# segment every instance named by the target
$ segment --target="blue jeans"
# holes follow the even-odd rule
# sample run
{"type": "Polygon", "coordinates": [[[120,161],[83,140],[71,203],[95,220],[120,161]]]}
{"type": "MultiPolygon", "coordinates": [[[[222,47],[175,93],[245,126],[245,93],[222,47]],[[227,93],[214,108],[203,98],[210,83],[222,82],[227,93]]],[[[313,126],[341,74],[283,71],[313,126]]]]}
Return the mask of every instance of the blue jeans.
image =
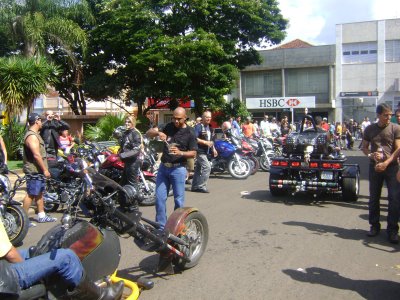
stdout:
{"type": "Polygon", "coordinates": [[[174,200],[175,204],[174,209],[176,209],[184,206],[185,196],[185,190],[186,168],[183,166],[167,168],[164,164],[161,164],[158,170],[156,182],[156,222],[160,223],[164,227],[166,223],[167,219],[166,208],[166,203],[169,191],[171,185],[173,190],[174,196],[174,200]]]}
{"type": "Polygon", "coordinates": [[[375,164],[370,162],[369,171],[369,190],[370,194],[369,205],[369,222],[372,227],[380,228],[380,200],[383,183],[385,180],[388,191],[388,205],[387,228],[388,233],[393,232],[398,232],[399,228],[398,224],[399,218],[400,201],[399,196],[399,183],[397,182],[396,175],[399,168],[397,163],[389,165],[384,172],[376,172],[374,168],[375,164]]]}
{"type": "Polygon", "coordinates": [[[20,288],[25,289],[37,283],[42,279],[48,277],[53,274],[57,274],[63,278],[66,283],[72,287],[74,287],[78,285],[82,278],[83,272],[83,267],[77,255],[71,249],[58,249],[29,259],[29,254],[28,250],[18,250],[24,260],[23,262],[11,264],[11,266],[18,277],[20,288]]]}

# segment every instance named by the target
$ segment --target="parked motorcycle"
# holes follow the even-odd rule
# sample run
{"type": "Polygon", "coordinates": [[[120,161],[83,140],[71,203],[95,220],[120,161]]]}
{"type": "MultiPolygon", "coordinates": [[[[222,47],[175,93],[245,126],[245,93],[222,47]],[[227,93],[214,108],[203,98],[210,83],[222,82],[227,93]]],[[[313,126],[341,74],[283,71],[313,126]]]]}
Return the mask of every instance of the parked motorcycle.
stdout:
{"type": "Polygon", "coordinates": [[[272,162],[272,158],[276,156],[273,145],[269,139],[262,137],[261,136],[258,140],[258,147],[256,155],[259,159],[260,164],[260,168],[265,171],[269,171],[272,162]]]}
{"type": "Polygon", "coordinates": [[[225,172],[227,169],[231,176],[237,179],[246,179],[250,174],[252,170],[250,163],[244,158],[242,154],[241,149],[240,139],[232,135],[229,140],[218,140],[214,142],[214,146],[218,153],[216,157],[211,157],[211,173],[225,172]]]}
{"type": "Polygon", "coordinates": [[[24,210],[21,202],[16,201],[13,199],[17,190],[25,181],[25,179],[20,177],[15,173],[11,171],[7,171],[16,175],[17,179],[15,182],[13,187],[11,187],[11,183],[7,175],[8,174],[0,174],[0,213],[3,220],[3,223],[11,243],[15,246],[19,245],[24,239],[28,232],[29,224],[29,220],[28,216],[24,210]]]}
{"type": "MultiPolygon", "coordinates": [[[[90,221],[80,219],[74,212],[74,206],[70,207],[62,217],[61,224],[54,227],[46,233],[34,248],[30,249],[33,257],[58,248],[71,248],[81,260],[87,276],[92,280],[106,282],[111,274],[115,272],[119,264],[121,251],[118,235],[128,235],[134,238],[134,242],[143,250],[160,254],[158,270],[172,273],[177,269],[188,269],[196,266],[204,253],[208,242],[208,224],[205,217],[195,208],[186,207],[175,210],[168,219],[164,229],[157,223],[143,217],[140,211],[135,209],[136,190],[128,185],[123,187],[91,168],[87,168],[83,160],[81,174],[87,188],[87,195],[80,203],[92,212],[90,221]]],[[[43,296],[60,298],[66,294],[67,290],[55,276],[36,286],[43,292],[32,300],[43,296]]],[[[22,291],[22,293],[29,293],[30,289],[22,291]]],[[[147,282],[146,286],[151,286],[151,282],[147,282]]]]}
{"type": "MultiPolygon", "coordinates": [[[[155,205],[156,175],[149,171],[143,170],[139,167],[137,181],[135,187],[139,194],[139,204],[143,206],[150,206],[155,205]]],[[[109,154],[105,158],[104,162],[100,165],[99,172],[109,178],[117,182],[121,182],[124,168],[124,163],[117,154],[109,154]]]]}
{"type": "Polygon", "coordinates": [[[256,143],[254,146],[252,140],[247,138],[243,138],[241,142],[242,147],[242,151],[244,158],[248,160],[251,166],[251,175],[253,175],[258,171],[260,167],[260,163],[256,156],[257,149],[258,147],[256,143]]]}

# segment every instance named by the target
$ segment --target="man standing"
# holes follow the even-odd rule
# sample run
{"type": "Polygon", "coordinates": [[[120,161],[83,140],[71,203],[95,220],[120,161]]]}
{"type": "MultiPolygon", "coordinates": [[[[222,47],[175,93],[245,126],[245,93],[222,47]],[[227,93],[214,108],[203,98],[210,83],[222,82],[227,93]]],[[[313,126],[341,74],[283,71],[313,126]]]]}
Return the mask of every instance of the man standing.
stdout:
{"type": "Polygon", "coordinates": [[[158,136],[161,140],[165,142],[161,159],[161,163],[158,171],[156,183],[156,220],[163,228],[167,222],[166,205],[167,197],[171,185],[173,190],[175,204],[174,209],[176,209],[184,206],[185,196],[185,186],[187,158],[195,158],[197,147],[196,139],[191,129],[185,123],[187,118],[185,108],[179,107],[174,110],[173,115],[172,122],[167,124],[162,131],[158,131],[151,129],[147,131],[147,135],[151,138],[158,136]]]}
{"type": "MultiPolygon", "coordinates": [[[[368,117],[365,117],[362,123],[361,124],[361,137],[363,141],[363,137],[365,129],[372,123],[370,122],[368,117]]],[[[361,140],[359,147],[360,150],[362,147],[362,142],[361,140]]]]}
{"type": "MultiPolygon", "coordinates": [[[[23,163],[23,170],[27,177],[26,185],[27,189],[27,193],[23,201],[23,207],[27,214],[33,200],[36,201],[38,212],[38,223],[49,222],[53,222],[58,219],[51,217],[44,212],[44,206],[43,193],[45,189],[46,182],[44,177],[50,178],[50,174],[48,169],[46,151],[44,142],[42,138],[39,134],[39,132],[42,126],[42,118],[36,113],[31,113],[28,117],[29,128],[25,135],[24,140],[23,163]]],[[[34,223],[30,223],[29,227],[36,226],[34,223]]]]}
{"type": "Polygon", "coordinates": [[[395,244],[399,243],[398,230],[399,212],[400,206],[399,187],[396,179],[396,175],[399,169],[397,161],[392,162],[383,171],[375,168],[377,163],[382,162],[391,156],[395,150],[400,147],[400,127],[396,124],[391,123],[392,110],[390,106],[385,103],[377,105],[376,111],[378,118],[378,122],[370,125],[364,130],[362,152],[370,158],[369,173],[369,191],[370,195],[369,204],[369,218],[370,230],[367,235],[371,237],[378,235],[381,229],[380,220],[380,199],[383,182],[386,182],[388,193],[388,205],[387,228],[388,241],[395,244]]]}
{"type": "Polygon", "coordinates": [[[46,119],[43,123],[40,132],[40,134],[43,139],[45,143],[45,147],[47,155],[48,165],[54,177],[58,177],[57,166],[57,153],[59,146],[59,131],[63,129],[69,130],[70,128],[69,124],[61,120],[59,115],[48,109],[45,114],[46,119]]]}
{"type": "Polygon", "coordinates": [[[205,111],[202,116],[202,123],[195,125],[195,136],[197,139],[198,148],[197,153],[194,173],[191,190],[192,192],[209,193],[207,187],[207,183],[211,170],[211,164],[208,158],[211,155],[216,155],[215,150],[213,146],[213,142],[211,140],[213,136],[213,133],[210,127],[210,124],[212,116],[210,111],[205,111]]]}
{"type": "Polygon", "coordinates": [[[270,127],[269,125],[268,116],[266,115],[264,115],[264,117],[263,121],[260,122],[260,127],[261,135],[264,137],[270,137],[271,135],[270,127]]]}
{"type": "Polygon", "coordinates": [[[232,124],[232,131],[233,131],[235,135],[240,136],[241,130],[240,126],[241,118],[239,115],[236,119],[233,119],[232,124]]]}
{"type": "Polygon", "coordinates": [[[242,124],[241,128],[244,136],[249,138],[254,136],[254,127],[252,123],[251,122],[251,118],[249,115],[246,119],[246,122],[243,124],[242,124]]]}

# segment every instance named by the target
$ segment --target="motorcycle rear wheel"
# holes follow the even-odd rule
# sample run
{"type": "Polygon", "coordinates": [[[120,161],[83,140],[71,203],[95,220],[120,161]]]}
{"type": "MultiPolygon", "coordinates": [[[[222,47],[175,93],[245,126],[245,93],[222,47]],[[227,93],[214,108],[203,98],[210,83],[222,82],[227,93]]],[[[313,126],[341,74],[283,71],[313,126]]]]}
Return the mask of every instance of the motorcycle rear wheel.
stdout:
{"type": "Polygon", "coordinates": [[[10,241],[14,246],[18,246],[24,239],[28,232],[29,226],[29,220],[28,216],[22,207],[18,205],[12,205],[6,207],[5,215],[3,217],[4,222],[4,226],[8,235],[10,241]]]}
{"type": "Polygon", "coordinates": [[[172,261],[176,268],[183,270],[191,268],[197,265],[200,259],[204,253],[208,242],[209,230],[207,221],[205,217],[202,213],[198,211],[194,211],[187,216],[184,222],[185,226],[181,234],[177,236],[189,243],[189,247],[178,246],[179,249],[187,254],[187,256],[190,261],[183,260],[179,258],[174,258],[172,261]]]}
{"type": "Polygon", "coordinates": [[[237,179],[246,179],[250,174],[252,170],[251,169],[250,163],[244,159],[239,159],[238,163],[237,161],[233,159],[229,161],[228,166],[228,170],[231,176],[237,179]]]}
{"type": "Polygon", "coordinates": [[[252,161],[251,166],[252,166],[251,175],[252,175],[256,174],[260,167],[260,163],[256,157],[252,156],[248,158],[251,163],[252,161]]]}

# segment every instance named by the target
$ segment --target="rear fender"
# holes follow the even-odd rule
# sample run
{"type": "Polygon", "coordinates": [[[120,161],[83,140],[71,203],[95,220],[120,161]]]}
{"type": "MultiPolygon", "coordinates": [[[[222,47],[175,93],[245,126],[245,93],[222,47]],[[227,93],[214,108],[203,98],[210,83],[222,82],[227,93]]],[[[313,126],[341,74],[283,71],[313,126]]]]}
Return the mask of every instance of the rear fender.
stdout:
{"type": "Polygon", "coordinates": [[[184,230],[185,226],[185,220],[186,218],[190,213],[198,211],[198,209],[194,207],[182,207],[184,208],[179,208],[177,209],[171,214],[166,223],[165,228],[170,233],[176,236],[177,236],[184,230]]]}
{"type": "Polygon", "coordinates": [[[347,164],[343,166],[342,177],[345,178],[356,178],[358,173],[360,173],[360,168],[358,164],[347,164]]]}

